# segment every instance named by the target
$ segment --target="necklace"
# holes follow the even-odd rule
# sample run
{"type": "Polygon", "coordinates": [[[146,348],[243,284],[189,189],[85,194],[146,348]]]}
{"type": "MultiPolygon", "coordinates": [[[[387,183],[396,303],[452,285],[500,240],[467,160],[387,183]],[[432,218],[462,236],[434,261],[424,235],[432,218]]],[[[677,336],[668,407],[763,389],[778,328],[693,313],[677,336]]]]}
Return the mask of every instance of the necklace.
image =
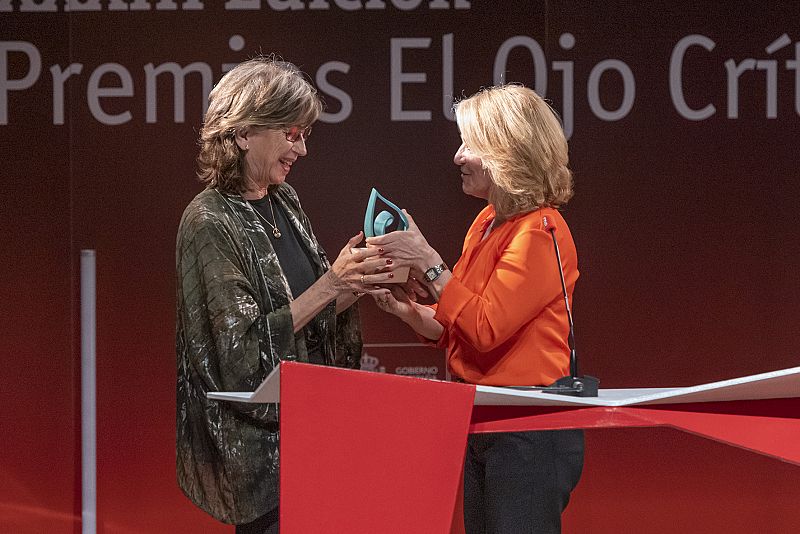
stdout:
{"type": "Polygon", "coordinates": [[[263,216],[261,214],[258,209],[254,207],[254,210],[259,218],[268,225],[272,230],[272,234],[276,239],[281,237],[282,234],[277,226],[273,205],[271,201],[271,197],[268,197],[268,201],[270,206],[273,222],[271,223],[263,216]]]}

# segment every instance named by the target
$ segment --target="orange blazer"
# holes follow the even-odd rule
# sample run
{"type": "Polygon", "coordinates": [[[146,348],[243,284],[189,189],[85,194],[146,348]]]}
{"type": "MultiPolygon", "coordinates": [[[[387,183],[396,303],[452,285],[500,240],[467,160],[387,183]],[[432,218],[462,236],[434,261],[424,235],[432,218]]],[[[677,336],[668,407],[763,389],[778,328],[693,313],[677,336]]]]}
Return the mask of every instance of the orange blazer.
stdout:
{"type": "Polygon", "coordinates": [[[481,239],[495,215],[493,206],[489,205],[480,212],[467,233],[461,257],[452,270],[452,277],[443,290],[434,316],[445,328],[437,345],[448,349],[448,364],[452,373],[468,382],[489,385],[548,385],[569,372],[568,323],[554,247],[550,233],[544,229],[543,215],[556,222],[555,234],[559,246],[570,303],[578,274],[576,249],[570,232],[562,216],[553,208],[544,208],[511,218],[490,233],[485,240],[481,239]]]}

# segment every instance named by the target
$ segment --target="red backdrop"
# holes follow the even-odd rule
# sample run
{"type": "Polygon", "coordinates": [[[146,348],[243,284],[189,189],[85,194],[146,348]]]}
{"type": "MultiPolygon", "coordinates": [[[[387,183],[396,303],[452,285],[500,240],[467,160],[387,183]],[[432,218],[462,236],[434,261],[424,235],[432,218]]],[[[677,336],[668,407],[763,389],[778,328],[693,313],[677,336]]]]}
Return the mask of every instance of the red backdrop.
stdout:
{"type": "MultiPolygon", "coordinates": [[[[568,132],[577,194],[564,211],[579,250],[581,275],[574,295],[576,330],[583,371],[600,377],[604,387],[689,385],[798,365],[796,324],[800,321],[800,246],[794,209],[800,194],[796,145],[800,100],[798,10],[794,2],[606,2],[591,6],[570,2],[406,1],[83,1],[65,13],[62,1],[0,1],[0,135],[2,211],[3,383],[0,393],[3,440],[0,473],[0,527],[15,532],[72,532],[78,528],[80,485],[78,258],[82,247],[98,250],[98,522],[101,532],[186,532],[226,530],[191,506],[176,486],[174,472],[174,238],[181,210],[200,189],[192,173],[205,93],[227,65],[261,52],[277,52],[313,76],[328,104],[328,114],[315,128],[307,156],[293,168],[291,178],[325,248],[334,253],[359,229],[371,186],[411,211],[430,241],[450,264],[458,258],[462,237],[481,203],[463,195],[451,158],[459,143],[456,127],[444,114],[450,99],[500,81],[520,81],[542,91],[562,115],[568,132]],[[188,69],[180,94],[166,69],[188,69]]],[[[567,513],[566,532],[784,532],[800,530],[798,468],[673,431],[640,430],[589,431],[586,470],[567,513]]],[[[390,372],[443,373],[440,353],[379,345],[416,342],[403,327],[364,301],[362,309],[369,362],[390,372]]]]}

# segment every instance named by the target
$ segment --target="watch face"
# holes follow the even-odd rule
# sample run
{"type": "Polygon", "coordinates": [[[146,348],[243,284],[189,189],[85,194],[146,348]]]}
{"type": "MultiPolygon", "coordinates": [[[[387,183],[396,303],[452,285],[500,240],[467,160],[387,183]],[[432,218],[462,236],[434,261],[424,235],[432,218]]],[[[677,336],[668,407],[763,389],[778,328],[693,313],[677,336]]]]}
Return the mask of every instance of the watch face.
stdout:
{"type": "Polygon", "coordinates": [[[432,282],[436,280],[439,276],[446,268],[444,265],[439,265],[432,267],[425,271],[425,278],[428,282],[432,282]]]}

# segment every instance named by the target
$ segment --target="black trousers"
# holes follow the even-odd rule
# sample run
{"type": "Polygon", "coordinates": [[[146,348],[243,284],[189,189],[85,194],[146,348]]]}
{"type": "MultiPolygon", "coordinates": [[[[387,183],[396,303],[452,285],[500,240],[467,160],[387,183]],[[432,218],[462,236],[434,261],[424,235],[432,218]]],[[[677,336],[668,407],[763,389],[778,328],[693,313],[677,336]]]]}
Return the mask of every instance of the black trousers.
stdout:
{"type": "Polygon", "coordinates": [[[548,534],[561,532],[561,514],[568,504],[570,493],[577,484],[583,468],[584,440],[583,430],[560,430],[475,434],[469,434],[464,473],[464,517],[466,534],[548,534]]]}
{"type": "Polygon", "coordinates": [[[235,534],[279,534],[279,508],[276,508],[261,516],[249,524],[236,525],[235,534]]]}

